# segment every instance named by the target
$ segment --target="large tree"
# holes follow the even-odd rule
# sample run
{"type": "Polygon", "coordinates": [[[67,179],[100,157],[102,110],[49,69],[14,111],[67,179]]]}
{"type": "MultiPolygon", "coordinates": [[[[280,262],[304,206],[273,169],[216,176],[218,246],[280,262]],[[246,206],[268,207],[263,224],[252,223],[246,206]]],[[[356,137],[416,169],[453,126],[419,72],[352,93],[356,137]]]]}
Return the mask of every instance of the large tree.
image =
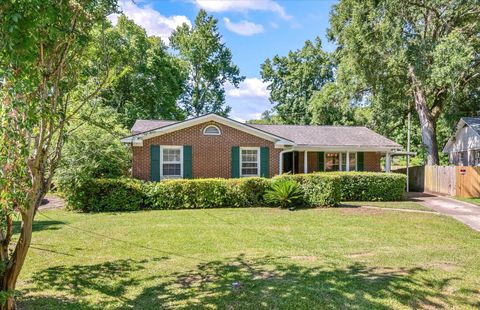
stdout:
{"type": "Polygon", "coordinates": [[[129,128],[138,119],[184,119],[184,113],[177,105],[177,100],[182,93],[186,75],[186,71],[179,60],[167,52],[167,48],[158,37],[148,37],[144,29],[137,25],[132,21],[120,15],[116,26],[98,34],[97,40],[102,40],[101,35],[104,39],[104,48],[108,50],[115,73],[115,78],[109,86],[101,94],[103,104],[110,106],[120,113],[123,124],[129,128]]]}
{"type": "Polygon", "coordinates": [[[217,25],[218,21],[201,9],[195,20],[193,27],[191,28],[186,24],[179,26],[172,34],[170,38],[170,44],[178,53],[180,58],[187,64],[189,77],[180,100],[183,107],[188,116],[199,116],[208,113],[216,113],[227,116],[231,108],[225,105],[225,83],[230,83],[236,88],[244,78],[240,73],[239,68],[232,62],[232,54],[230,50],[222,41],[222,36],[219,34],[217,25]]]}
{"type": "MultiPolygon", "coordinates": [[[[85,70],[94,70],[101,72],[108,67],[108,60],[100,53],[95,61],[85,66],[85,55],[91,52],[92,29],[106,20],[106,16],[115,10],[116,4],[114,0],[46,0],[12,1],[7,0],[0,3],[0,80],[0,203],[1,207],[0,246],[0,287],[0,309],[11,309],[15,307],[13,296],[18,278],[28,252],[32,237],[32,225],[37,209],[49,188],[56,167],[59,161],[64,140],[67,134],[66,127],[70,119],[85,104],[89,103],[106,81],[108,76],[99,75],[95,78],[82,78],[85,70]],[[19,213],[21,224],[18,237],[13,236],[13,220],[19,213]]],[[[103,49],[93,48],[99,51],[103,49]]]]}
{"type": "Polygon", "coordinates": [[[480,6],[477,0],[411,0],[407,1],[385,0],[341,0],[333,9],[329,34],[338,46],[336,57],[339,63],[338,75],[344,81],[362,90],[383,111],[388,114],[406,115],[410,109],[416,111],[422,135],[422,141],[427,153],[427,164],[439,164],[437,128],[440,121],[450,122],[459,116],[471,113],[478,108],[478,100],[480,81],[480,6]]]}
{"type": "Polygon", "coordinates": [[[327,53],[322,50],[321,41],[317,36],[315,42],[306,41],[304,46],[298,50],[289,52],[288,56],[274,56],[272,60],[268,59],[261,65],[261,74],[263,81],[269,83],[270,96],[269,99],[275,105],[274,109],[278,114],[284,123],[293,124],[309,124],[311,120],[311,111],[309,108],[309,102],[315,91],[319,91],[324,84],[332,80],[333,74],[331,62],[327,53]]]}

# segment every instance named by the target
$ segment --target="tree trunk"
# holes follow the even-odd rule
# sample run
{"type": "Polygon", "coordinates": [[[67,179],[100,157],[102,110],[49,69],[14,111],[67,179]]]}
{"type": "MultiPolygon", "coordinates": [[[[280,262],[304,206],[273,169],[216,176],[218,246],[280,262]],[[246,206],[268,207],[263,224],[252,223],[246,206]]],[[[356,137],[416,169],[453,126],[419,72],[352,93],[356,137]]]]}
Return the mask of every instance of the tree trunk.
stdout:
{"type": "MultiPolygon", "coordinates": [[[[16,287],[17,280],[24,263],[31,242],[32,234],[32,228],[35,211],[35,206],[31,206],[28,210],[21,212],[22,222],[20,236],[14,251],[7,264],[4,272],[2,275],[2,291],[7,292],[14,292],[16,287]]],[[[0,305],[0,310],[11,310],[15,309],[15,305],[13,297],[10,297],[4,305],[0,305]]]]}
{"type": "Polygon", "coordinates": [[[424,92],[419,81],[418,81],[414,72],[413,66],[409,66],[409,77],[411,78],[413,86],[413,91],[415,106],[415,108],[419,117],[422,133],[422,142],[426,149],[427,153],[427,165],[438,165],[439,163],[438,145],[436,133],[436,124],[438,116],[434,115],[429,111],[427,103],[424,92]]]}

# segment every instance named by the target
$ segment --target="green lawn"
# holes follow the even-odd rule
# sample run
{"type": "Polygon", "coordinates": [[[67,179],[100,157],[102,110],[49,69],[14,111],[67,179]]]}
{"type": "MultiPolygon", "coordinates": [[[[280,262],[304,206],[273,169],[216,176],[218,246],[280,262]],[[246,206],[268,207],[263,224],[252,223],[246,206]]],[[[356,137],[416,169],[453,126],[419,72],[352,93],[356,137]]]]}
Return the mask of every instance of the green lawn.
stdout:
{"type": "Polygon", "coordinates": [[[474,204],[479,205],[480,207],[480,198],[469,198],[457,197],[453,197],[455,198],[459,200],[460,200],[474,204]]]}
{"type": "Polygon", "coordinates": [[[333,309],[478,308],[480,304],[480,234],[450,218],[429,214],[354,208],[309,209],[292,212],[278,209],[257,208],[253,209],[235,209],[156,211],[112,214],[85,214],[56,210],[40,212],[37,217],[31,250],[18,283],[20,309],[167,309],[176,308],[247,309],[333,309]]]}
{"type": "Polygon", "coordinates": [[[362,202],[355,201],[351,202],[347,202],[343,203],[343,205],[350,206],[369,206],[381,208],[385,208],[406,209],[413,210],[430,211],[434,211],[431,209],[423,206],[417,203],[410,201],[388,202],[362,202]]]}

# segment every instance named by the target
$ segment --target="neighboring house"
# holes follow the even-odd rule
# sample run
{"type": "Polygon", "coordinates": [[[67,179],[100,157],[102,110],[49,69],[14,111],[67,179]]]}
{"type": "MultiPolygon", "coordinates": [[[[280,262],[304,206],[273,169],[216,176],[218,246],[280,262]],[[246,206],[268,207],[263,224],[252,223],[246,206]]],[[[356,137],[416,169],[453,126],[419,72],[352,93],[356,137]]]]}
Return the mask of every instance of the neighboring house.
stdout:
{"type": "Polygon", "coordinates": [[[387,156],[387,171],[389,171],[390,155],[402,149],[400,145],[364,127],[272,125],[260,125],[246,124],[213,114],[210,114],[184,121],[137,120],[131,130],[132,135],[121,140],[125,143],[131,145],[133,150],[133,176],[140,179],[156,181],[169,178],[222,178],[256,176],[270,177],[286,172],[299,173],[319,171],[381,171],[380,161],[382,156],[387,156]]]}
{"type": "Polygon", "coordinates": [[[448,141],[444,148],[443,152],[449,154],[449,163],[460,166],[480,166],[480,117],[462,117],[457,125],[457,128],[454,134],[448,141]]]}

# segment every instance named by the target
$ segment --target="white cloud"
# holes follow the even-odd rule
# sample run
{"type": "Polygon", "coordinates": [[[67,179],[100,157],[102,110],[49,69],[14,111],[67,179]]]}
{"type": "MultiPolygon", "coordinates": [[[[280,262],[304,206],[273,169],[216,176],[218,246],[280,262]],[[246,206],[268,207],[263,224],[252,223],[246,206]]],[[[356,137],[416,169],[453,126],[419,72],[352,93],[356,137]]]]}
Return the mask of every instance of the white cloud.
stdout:
{"type": "Polygon", "coordinates": [[[278,14],[282,19],[289,20],[293,17],[287,14],[285,8],[280,5],[276,2],[272,0],[194,0],[197,6],[211,12],[218,12],[235,11],[239,12],[256,11],[269,11],[278,14]]]}
{"type": "Polygon", "coordinates": [[[232,22],[227,18],[223,18],[224,22],[227,29],[231,31],[240,35],[247,36],[253,35],[256,34],[261,33],[265,30],[264,29],[263,25],[247,21],[244,20],[237,23],[232,22]]]}
{"type": "Polygon", "coordinates": [[[267,84],[263,82],[258,78],[247,78],[240,84],[238,89],[231,85],[227,85],[226,90],[226,104],[232,107],[230,117],[238,121],[244,122],[248,120],[257,119],[261,118],[261,114],[266,110],[271,108],[272,106],[268,99],[269,93],[267,89],[267,84]]]}
{"type": "Polygon", "coordinates": [[[263,82],[260,78],[247,78],[239,84],[239,88],[235,88],[234,86],[229,84],[226,88],[226,92],[227,96],[235,97],[262,98],[268,98],[269,94],[267,88],[268,84],[263,82]]]}
{"type": "MultiPolygon", "coordinates": [[[[176,28],[184,23],[188,24],[190,26],[192,25],[190,21],[186,16],[180,15],[176,15],[168,17],[162,15],[150,5],[140,6],[130,0],[126,0],[122,1],[119,1],[119,6],[121,10],[128,18],[133,20],[137,24],[143,27],[146,31],[148,35],[152,35],[160,37],[164,42],[168,43],[168,39],[170,35],[176,28]]],[[[118,19],[118,14],[113,14],[108,17],[111,22],[115,25],[118,19]]]]}

